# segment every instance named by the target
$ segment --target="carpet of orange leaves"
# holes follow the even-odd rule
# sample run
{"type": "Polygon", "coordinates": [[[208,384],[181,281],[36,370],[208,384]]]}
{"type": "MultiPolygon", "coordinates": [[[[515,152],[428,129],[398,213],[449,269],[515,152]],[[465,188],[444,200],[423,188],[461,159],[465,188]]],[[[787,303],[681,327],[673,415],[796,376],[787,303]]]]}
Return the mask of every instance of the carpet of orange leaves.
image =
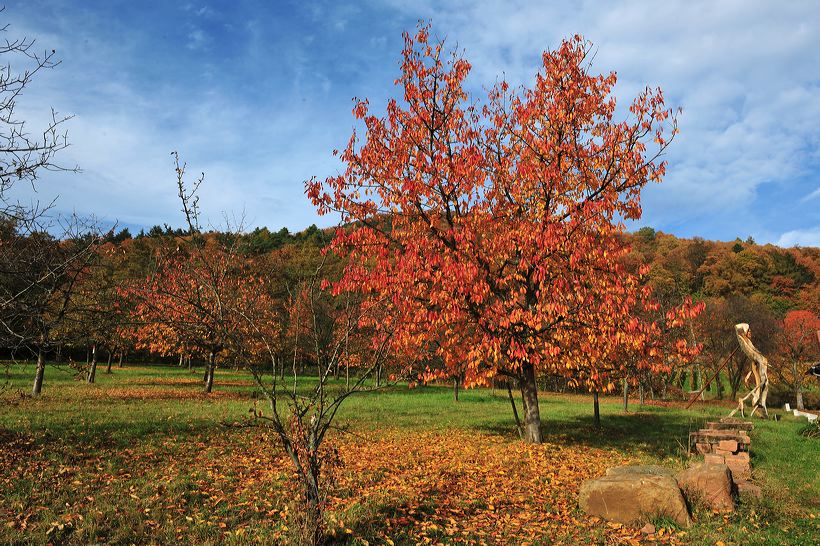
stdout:
{"type": "MultiPolygon", "coordinates": [[[[453,430],[444,432],[407,433],[398,431],[367,440],[352,442],[346,437],[340,443],[340,452],[345,468],[337,484],[347,496],[333,498],[332,507],[335,512],[343,512],[354,504],[370,503],[388,506],[391,513],[385,517],[383,535],[385,539],[397,534],[411,538],[413,543],[520,544],[552,542],[565,544],[582,543],[597,529],[611,543],[641,543],[645,537],[637,530],[587,517],[577,510],[577,490],[584,479],[602,475],[607,467],[630,462],[617,451],[581,446],[563,446],[554,444],[532,445],[496,435],[453,430]]],[[[653,541],[676,542],[673,536],[652,537],[653,541]]]]}
{"type": "MultiPolygon", "coordinates": [[[[646,537],[639,530],[587,517],[577,509],[577,491],[583,480],[603,474],[607,467],[630,462],[626,456],[614,450],[578,445],[529,445],[508,437],[478,431],[456,430],[425,431],[381,430],[366,435],[336,433],[331,440],[338,448],[340,460],[327,510],[329,532],[341,543],[380,544],[469,544],[588,543],[592,537],[607,544],[680,543],[686,533],[657,533],[646,537]]],[[[100,505],[130,502],[135,513],[144,515],[139,532],[160,542],[170,533],[179,541],[197,542],[190,533],[195,525],[210,527],[214,543],[240,536],[253,542],[253,537],[287,537],[287,514],[293,489],[287,485],[291,465],[266,428],[225,428],[217,433],[201,433],[169,437],[151,445],[123,448],[96,446],[92,453],[64,439],[26,437],[9,433],[0,446],[0,484],[23,480],[38,480],[42,486],[22,511],[19,507],[0,508],[0,517],[20,532],[40,532],[51,523],[38,515],[39,506],[48,505],[55,491],[71,489],[72,501],[60,520],[75,526],[76,541],[85,536],[78,530],[96,519],[95,526],[106,526],[100,505]],[[183,501],[168,494],[180,480],[193,480],[198,501],[183,501]],[[127,461],[126,467],[108,469],[103,462],[115,455],[127,461]]]]}

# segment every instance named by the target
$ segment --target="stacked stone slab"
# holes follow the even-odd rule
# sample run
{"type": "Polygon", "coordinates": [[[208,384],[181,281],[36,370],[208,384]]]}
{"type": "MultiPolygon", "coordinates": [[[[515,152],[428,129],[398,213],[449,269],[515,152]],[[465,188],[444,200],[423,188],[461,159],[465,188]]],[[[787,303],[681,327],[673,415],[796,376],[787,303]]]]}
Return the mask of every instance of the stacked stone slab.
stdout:
{"type": "Polygon", "coordinates": [[[717,422],[708,422],[706,427],[698,431],[690,433],[690,452],[704,455],[704,462],[710,464],[725,464],[732,472],[733,479],[740,489],[745,489],[741,483],[751,481],[751,469],[749,452],[750,438],[748,434],[754,427],[752,423],[738,419],[724,418],[717,422]]]}

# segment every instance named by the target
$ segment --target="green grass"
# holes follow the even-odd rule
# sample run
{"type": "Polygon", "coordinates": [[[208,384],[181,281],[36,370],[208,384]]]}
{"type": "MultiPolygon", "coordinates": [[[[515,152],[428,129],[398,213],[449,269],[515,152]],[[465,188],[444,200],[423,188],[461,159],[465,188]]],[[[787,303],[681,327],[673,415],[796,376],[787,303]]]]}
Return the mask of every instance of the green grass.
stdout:
{"type": "MultiPolygon", "coordinates": [[[[163,366],[124,367],[106,375],[104,365],[98,372],[96,385],[74,380],[64,366],[48,366],[43,394],[38,400],[27,397],[35,369],[32,364],[17,364],[8,367],[0,400],[0,520],[0,543],[31,544],[52,543],[244,543],[273,542],[283,532],[292,494],[288,486],[289,470],[284,466],[259,477],[258,468],[271,469],[278,454],[274,438],[267,433],[231,425],[244,422],[259,393],[248,373],[218,370],[214,396],[201,395],[201,372],[163,366]],[[223,466],[236,453],[242,464],[223,466]],[[242,534],[226,534],[225,529],[243,529],[242,534]],[[215,486],[214,473],[221,475],[215,486]]],[[[758,420],[752,436],[752,461],[756,480],[764,488],[764,500],[742,504],[734,515],[725,517],[700,511],[685,540],[695,544],[805,544],[820,534],[819,440],[799,435],[806,422],[785,414],[779,422],[758,420]]],[[[610,448],[642,462],[684,468],[688,433],[727,413],[728,405],[698,404],[690,412],[677,407],[632,404],[630,414],[622,411],[620,397],[601,398],[602,429],[593,427],[591,397],[541,393],[541,411],[547,443],[610,448]]],[[[509,442],[517,442],[506,391],[485,389],[461,391],[459,403],[454,403],[451,388],[394,386],[378,392],[356,395],[345,403],[337,421],[365,439],[381,431],[413,432],[458,430],[470,433],[499,435],[509,442]]],[[[378,500],[354,504],[343,516],[360,537],[395,507],[378,500]]],[[[300,377],[300,388],[309,389],[310,379],[300,377]]],[[[592,533],[583,540],[594,542],[605,539],[592,533]]]]}

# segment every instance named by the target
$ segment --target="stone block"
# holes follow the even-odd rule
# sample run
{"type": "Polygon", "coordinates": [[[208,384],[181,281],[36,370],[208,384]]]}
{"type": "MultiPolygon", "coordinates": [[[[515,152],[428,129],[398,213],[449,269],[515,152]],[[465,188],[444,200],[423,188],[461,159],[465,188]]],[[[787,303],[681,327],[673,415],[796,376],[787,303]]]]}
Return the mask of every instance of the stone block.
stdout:
{"type": "Polygon", "coordinates": [[[725,458],[723,455],[711,454],[706,454],[704,462],[710,464],[725,464],[725,458]]]}
{"type": "Polygon", "coordinates": [[[704,462],[692,466],[677,475],[677,482],[690,502],[697,499],[713,510],[734,511],[734,500],[732,494],[733,486],[732,475],[728,467],[723,464],[711,464],[704,462]]]}
{"type": "Polygon", "coordinates": [[[720,449],[730,451],[728,452],[734,453],[738,451],[738,442],[735,440],[720,440],[718,446],[720,449]]]}
{"type": "Polygon", "coordinates": [[[762,494],[761,488],[749,481],[740,481],[736,483],[738,494],[741,498],[761,498],[762,494]]]}
{"type": "Polygon", "coordinates": [[[629,525],[646,522],[655,517],[664,516],[672,518],[680,525],[688,527],[691,521],[685,501],[675,478],[671,476],[648,473],[636,473],[631,471],[612,474],[584,482],[579,491],[579,505],[588,514],[629,525]]]}

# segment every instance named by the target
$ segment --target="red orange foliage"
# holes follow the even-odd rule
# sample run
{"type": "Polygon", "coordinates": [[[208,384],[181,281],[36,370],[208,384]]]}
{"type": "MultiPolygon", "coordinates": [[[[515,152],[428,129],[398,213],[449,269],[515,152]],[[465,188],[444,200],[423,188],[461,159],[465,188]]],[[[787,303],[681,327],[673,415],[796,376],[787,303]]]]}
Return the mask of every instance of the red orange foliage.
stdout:
{"type": "MultiPolygon", "coordinates": [[[[615,100],[611,95],[616,75],[590,75],[587,59],[590,45],[577,36],[542,56],[543,66],[532,89],[512,90],[503,80],[490,91],[487,105],[477,106],[463,87],[471,65],[458,55],[447,56],[441,43],[431,43],[426,26],[414,36],[406,35],[401,75],[397,81],[404,101],[390,100],[385,118],[371,114],[367,100],[357,102],[353,114],[366,126],[364,143],[355,132],[340,157],[347,166],[342,175],[307,182],[307,193],[321,212],[340,211],[344,222],[357,222],[355,229],[338,229],[332,248],[349,259],[343,277],[333,289],[357,291],[390,304],[389,316],[373,327],[393,331],[396,346],[415,353],[432,348],[453,375],[463,374],[467,386],[485,384],[497,373],[517,378],[521,386],[530,441],[539,441],[536,373],[560,374],[598,389],[611,362],[631,354],[641,368],[664,369],[669,362],[656,347],[662,325],[642,319],[641,311],[653,309],[649,290],[620,264],[628,249],[619,238],[622,218],[635,219],[641,216],[640,191],[650,181],[661,181],[666,165],[657,158],[677,129],[673,113],[664,106],[662,91],[646,89],[631,105],[629,121],[614,122],[615,100]],[[651,141],[658,145],[655,154],[646,152],[651,141]]],[[[684,358],[690,351],[685,342],[673,345],[684,358]]],[[[670,311],[669,322],[693,311],[670,311]]]]}

